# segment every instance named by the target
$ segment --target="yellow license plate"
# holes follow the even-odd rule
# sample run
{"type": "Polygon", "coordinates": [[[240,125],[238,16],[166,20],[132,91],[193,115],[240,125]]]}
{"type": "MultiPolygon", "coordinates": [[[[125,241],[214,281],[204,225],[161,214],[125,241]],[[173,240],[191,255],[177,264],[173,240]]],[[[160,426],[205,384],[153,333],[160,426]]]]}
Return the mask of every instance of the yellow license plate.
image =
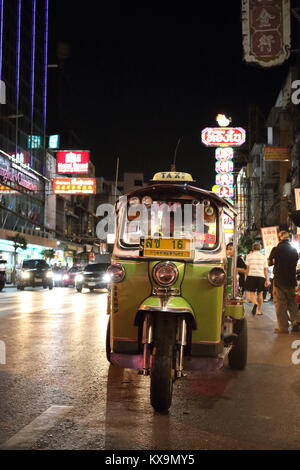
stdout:
{"type": "Polygon", "coordinates": [[[167,239],[161,238],[149,239],[149,238],[144,240],[144,246],[143,255],[146,257],[155,257],[178,258],[192,258],[191,240],[185,239],[167,239]]]}

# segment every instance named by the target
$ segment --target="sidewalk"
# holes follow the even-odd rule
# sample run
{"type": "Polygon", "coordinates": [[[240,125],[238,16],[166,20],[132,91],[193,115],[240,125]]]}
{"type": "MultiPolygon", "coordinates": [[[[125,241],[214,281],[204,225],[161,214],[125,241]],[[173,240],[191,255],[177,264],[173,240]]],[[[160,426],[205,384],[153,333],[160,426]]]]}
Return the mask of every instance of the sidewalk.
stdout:
{"type": "MultiPolygon", "coordinates": [[[[262,308],[262,312],[264,316],[266,316],[276,324],[277,324],[277,322],[274,304],[273,301],[269,301],[271,302],[263,302],[262,308]]],[[[244,302],[245,310],[246,315],[252,316],[251,311],[253,307],[253,305],[252,303],[244,302]]]]}

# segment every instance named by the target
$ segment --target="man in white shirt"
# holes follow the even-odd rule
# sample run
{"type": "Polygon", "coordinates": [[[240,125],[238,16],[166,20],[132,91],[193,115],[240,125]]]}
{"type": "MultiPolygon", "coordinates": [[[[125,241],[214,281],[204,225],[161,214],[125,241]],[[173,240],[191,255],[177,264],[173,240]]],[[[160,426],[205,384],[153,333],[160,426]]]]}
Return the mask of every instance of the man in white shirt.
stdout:
{"type": "Polygon", "coordinates": [[[246,278],[245,290],[250,292],[250,299],[253,305],[252,314],[262,315],[261,308],[263,301],[263,293],[264,287],[269,287],[268,274],[268,266],[267,259],[264,254],[260,253],[261,247],[259,242],[255,242],[252,247],[253,252],[247,256],[246,261],[247,268],[246,271],[247,280],[246,278]],[[257,298],[255,297],[257,292],[257,298]]]}

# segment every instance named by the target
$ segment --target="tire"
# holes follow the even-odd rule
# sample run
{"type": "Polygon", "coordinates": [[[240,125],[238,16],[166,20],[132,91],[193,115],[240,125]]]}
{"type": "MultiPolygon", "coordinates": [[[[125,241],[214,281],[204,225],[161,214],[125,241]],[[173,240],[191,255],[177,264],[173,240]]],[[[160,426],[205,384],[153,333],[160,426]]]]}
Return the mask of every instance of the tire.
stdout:
{"type": "Polygon", "coordinates": [[[49,290],[52,290],[53,289],[53,285],[49,285],[49,290]]]}
{"type": "Polygon", "coordinates": [[[233,347],[228,356],[229,365],[231,369],[236,370],[242,370],[246,368],[247,362],[247,323],[246,319],[241,319],[243,320],[238,320],[234,327],[234,333],[238,334],[237,344],[233,347]]]}
{"type": "Polygon", "coordinates": [[[110,337],[110,325],[111,321],[110,318],[109,318],[107,326],[106,337],[106,355],[107,361],[111,364],[112,364],[111,359],[111,354],[110,337]]]}
{"type": "Polygon", "coordinates": [[[43,285],[43,289],[47,289],[47,286],[45,285],[43,285]]]}
{"type": "Polygon", "coordinates": [[[19,286],[21,285],[17,286],[17,289],[21,291],[24,291],[24,286],[19,286]]]}
{"type": "Polygon", "coordinates": [[[94,291],[94,288],[91,288],[89,289],[91,293],[92,292],[94,291]]]}
{"type": "Polygon", "coordinates": [[[78,286],[76,289],[78,293],[81,293],[82,292],[82,288],[78,288],[78,286]]]}
{"type": "Polygon", "coordinates": [[[162,314],[158,313],[155,319],[154,340],[154,345],[152,355],[151,382],[150,389],[150,398],[152,407],[159,412],[166,411],[171,407],[172,399],[174,376],[174,365],[176,333],[177,325],[177,320],[174,315],[162,314]]]}

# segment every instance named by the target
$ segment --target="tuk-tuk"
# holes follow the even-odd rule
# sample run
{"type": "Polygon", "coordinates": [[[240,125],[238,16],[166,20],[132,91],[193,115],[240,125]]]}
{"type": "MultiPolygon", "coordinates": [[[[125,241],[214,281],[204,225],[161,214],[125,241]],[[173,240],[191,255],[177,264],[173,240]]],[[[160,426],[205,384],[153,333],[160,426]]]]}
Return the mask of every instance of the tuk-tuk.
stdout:
{"type": "Polygon", "coordinates": [[[179,172],[164,172],[156,174],[150,184],[121,197],[116,204],[116,236],[111,265],[108,269],[111,280],[108,299],[108,311],[109,317],[106,347],[108,360],[114,365],[138,370],[140,374],[151,375],[151,404],[157,412],[169,409],[172,399],[173,382],[188,370],[213,371],[222,367],[227,356],[231,369],[244,369],[247,361],[247,327],[242,299],[238,295],[236,264],[237,241],[236,218],[237,214],[232,205],[212,192],[194,187],[192,175],[179,172]],[[225,234],[228,223],[233,229],[234,258],[227,260],[225,234]]]}

